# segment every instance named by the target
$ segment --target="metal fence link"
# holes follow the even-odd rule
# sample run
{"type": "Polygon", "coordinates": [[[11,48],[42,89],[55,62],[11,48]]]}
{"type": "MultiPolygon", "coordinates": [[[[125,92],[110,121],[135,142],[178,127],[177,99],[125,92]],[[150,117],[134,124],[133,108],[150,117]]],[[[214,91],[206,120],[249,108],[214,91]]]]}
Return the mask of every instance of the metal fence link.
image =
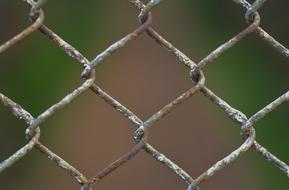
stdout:
{"type": "Polygon", "coordinates": [[[266,0],[257,0],[251,5],[245,0],[232,0],[246,9],[245,19],[248,21],[248,27],[232,38],[218,47],[202,60],[197,63],[193,61],[160,35],[151,27],[152,19],[151,9],[161,3],[161,0],[150,0],[146,6],[139,0],[130,0],[140,12],[139,16],[140,26],[135,30],[111,45],[91,61],[90,61],[75,48],[66,42],[58,35],[43,24],[44,18],[44,14],[41,8],[47,0],[23,0],[27,3],[31,5],[30,17],[32,24],[20,33],[0,46],[0,53],[2,53],[15,45],[25,39],[37,29],[51,40],[68,55],[83,65],[84,69],[81,75],[83,79],[82,85],[77,88],[62,99],[50,107],[36,118],[32,117],[30,113],[12,100],[0,93],[0,100],[5,106],[9,107],[17,118],[25,121],[27,125],[26,133],[27,143],[8,158],[0,163],[0,173],[7,169],[16,162],[28,154],[33,149],[37,149],[45,156],[73,177],[80,185],[81,190],[88,190],[92,189],[94,185],[109,174],[127,162],[143,150],[150,155],[158,162],[162,164],[187,184],[189,190],[199,189],[199,185],[211,177],[229,164],[236,160],[250,149],[254,149],[262,155],[268,162],[272,163],[289,177],[289,166],[266,149],[255,140],[256,133],[253,125],[269,113],[276,109],[280,105],[289,100],[289,91],[285,93],[250,117],[231,106],[209,89],[205,84],[205,76],[202,69],[210,63],[214,61],[226,51],[230,49],[248,35],[255,33],[263,40],[287,58],[289,58],[289,50],[271,36],[259,26],[260,22],[260,16],[257,11],[263,6],[266,0]],[[40,125],[56,113],[89,89],[119,112],[136,126],[134,137],[136,144],[131,150],[100,171],[90,178],[86,177],[79,171],[63,159],[44,146],[39,140],[40,136],[40,125]],[[175,56],[179,62],[190,68],[189,75],[192,81],[192,88],[182,94],[154,114],[148,120],[143,121],[131,111],[108,94],[95,84],[95,79],[94,68],[113,53],[128,43],[144,33],[145,31],[155,42],[175,56]],[[195,177],[190,176],[187,172],[153,147],[149,142],[148,130],[158,121],[166,116],[178,106],[199,92],[201,93],[222,110],[231,120],[240,124],[243,139],[243,143],[224,158],[218,161],[199,176],[195,177]]]}

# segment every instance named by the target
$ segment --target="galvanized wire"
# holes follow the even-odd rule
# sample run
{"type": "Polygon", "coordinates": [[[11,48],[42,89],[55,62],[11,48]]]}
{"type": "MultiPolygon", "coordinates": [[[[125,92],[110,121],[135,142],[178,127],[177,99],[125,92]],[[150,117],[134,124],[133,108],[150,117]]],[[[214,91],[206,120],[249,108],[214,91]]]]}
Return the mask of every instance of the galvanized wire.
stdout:
{"type": "Polygon", "coordinates": [[[178,176],[183,181],[187,184],[189,190],[198,189],[200,184],[209,179],[229,164],[236,160],[243,154],[252,148],[261,154],[268,162],[272,163],[289,177],[289,166],[284,162],[270,152],[255,140],[256,132],[253,125],[272,111],[285,102],[289,100],[289,91],[285,93],[248,118],[245,114],[231,106],[208,88],[205,84],[205,76],[202,70],[205,66],[219,58],[224,52],[230,49],[248,35],[255,33],[263,40],[283,55],[289,58],[289,50],[276,40],[260,27],[260,16],[257,11],[263,6],[266,0],[256,0],[252,5],[244,0],[232,0],[247,10],[245,17],[249,25],[238,34],[218,47],[202,60],[197,63],[193,61],[182,52],[156,32],[151,26],[152,18],[151,9],[161,3],[161,0],[150,0],[146,6],[139,0],[134,0],[130,1],[139,9],[140,26],[135,30],[111,45],[91,61],[90,61],[75,48],[65,41],[53,31],[43,24],[44,18],[44,14],[41,8],[46,1],[44,0],[25,0],[31,7],[30,16],[32,23],[29,27],[2,45],[0,47],[0,53],[4,52],[26,38],[37,29],[51,40],[68,55],[83,65],[84,69],[81,75],[83,79],[82,85],[77,88],[62,99],[50,107],[36,118],[32,117],[30,113],[12,100],[1,93],[0,94],[0,100],[5,106],[9,107],[17,118],[25,121],[28,126],[26,130],[27,143],[4,161],[0,162],[0,173],[7,169],[22,158],[28,155],[31,150],[35,148],[74,178],[80,185],[81,190],[88,190],[92,189],[94,185],[109,174],[127,162],[143,150],[178,176]],[[136,132],[133,134],[136,144],[131,150],[90,178],[86,177],[78,170],[59,156],[40,143],[40,129],[39,125],[43,123],[53,115],[57,114],[58,110],[63,109],[75,99],[89,89],[119,112],[136,126],[136,132]],[[192,88],[182,94],[154,114],[148,120],[143,121],[135,114],[95,84],[95,79],[94,68],[122,47],[139,36],[146,32],[155,42],[175,56],[179,62],[190,68],[189,76],[192,82],[192,88]],[[239,124],[242,132],[243,143],[222,159],[218,161],[200,175],[196,177],[189,176],[189,173],[176,164],[165,155],[161,153],[148,143],[149,139],[148,132],[153,125],[174,110],[178,106],[199,92],[201,93],[213,103],[219,107],[231,120],[239,124]]]}

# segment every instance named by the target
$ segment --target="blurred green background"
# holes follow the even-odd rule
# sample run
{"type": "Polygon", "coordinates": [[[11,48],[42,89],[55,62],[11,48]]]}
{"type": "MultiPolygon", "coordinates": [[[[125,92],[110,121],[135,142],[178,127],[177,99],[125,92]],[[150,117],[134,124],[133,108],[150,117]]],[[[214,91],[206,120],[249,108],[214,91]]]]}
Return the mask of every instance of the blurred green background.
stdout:
{"type": "MultiPolygon", "coordinates": [[[[41,126],[41,142],[78,169],[87,176],[91,176],[128,151],[134,144],[132,137],[135,128],[122,116],[90,91],[88,91],[75,100],[72,104],[63,109],[41,126]]],[[[107,92],[145,120],[177,96],[192,86],[188,76],[188,69],[177,62],[175,58],[146,35],[142,35],[96,67],[96,83],[107,92]]],[[[152,127],[150,134],[150,143],[183,168],[195,178],[216,162],[238,147],[242,142],[238,125],[234,123],[218,108],[199,93],[177,108],[172,113],[152,127]]],[[[45,110],[81,84],[80,75],[83,68],[38,31],[0,56],[0,91],[18,103],[36,117],[45,110]]],[[[289,89],[289,61],[260,39],[253,33],[204,69],[207,86],[234,107],[241,110],[249,117],[289,89]]],[[[162,35],[196,62],[200,60],[221,44],[228,40],[246,27],[243,9],[231,1],[189,0],[173,1],[167,0],[153,10],[154,21],[153,26],[162,35]]],[[[138,26],[138,11],[126,0],[86,1],[48,1],[44,8],[46,17],[45,24],[88,57],[92,59],[111,44],[133,30],[138,26]]],[[[204,189],[245,189],[250,190],[289,189],[289,178],[253,150],[250,151],[200,186],[204,189]]],[[[32,152],[0,175],[0,189],[17,190],[79,189],[78,184],[68,175],[36,150],[32,152]]],[[[142,152],[140,154],[97,184],[94,189],[186,189],[186,184],[146,153],[142,152]]],[[[286,103],[256,124],[257,139],[261,144],[285,162],[289,164],[289,104],[286,103]]],[[[289,47],[289,27],[287,23],[289,2],[284,0],[267,1],[260,11],[262,27],[284,45],[289,47]]],[[[0,160],[7,158],[25,143],[25,123],[17,120],[6,107],[0,104],[0,160]]],[[[3,43],[30,24],[28,17],[29,6],[19,0],[15,1],[0,0],[0,42],[3,43]]]]}

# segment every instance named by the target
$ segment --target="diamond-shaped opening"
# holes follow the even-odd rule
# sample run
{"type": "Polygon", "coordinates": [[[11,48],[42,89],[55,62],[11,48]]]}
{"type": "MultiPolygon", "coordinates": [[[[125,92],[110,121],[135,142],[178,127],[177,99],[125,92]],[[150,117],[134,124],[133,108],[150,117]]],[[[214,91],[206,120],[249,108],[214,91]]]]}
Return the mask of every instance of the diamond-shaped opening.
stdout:
{"type": "MultiPolygon", "coordinates": [[[[200,94],[197,94],[185,103],[177,107],[173,112],[150,129],[150,136],[149,140],[151,144],[155,146],[159,151],[163,153],[173,161],[194,177],[196,177],[205,171],[218,161],[222,159],[241,145],[243,141],[239,134],[240,133],[240,129],[239,125],[233,122],[226,116],[224,112],[200,94]]],[[[240,178],[245,179],[248,174],[240,173],[238,167],[232,167],[232,165],[238,166],[239,163],[237,159],[236,161],[215,175],[209,180],[201,184],[201,187],[206,188],[210,188],[215,187],[227,189],[231,187],[243,189],[243,185],[248,186],[251,184],[242,181],[240,183],[240,178]],[[235,185],[241,183],[243,184],[238,186],[235,185]]],[[[255,166],[249,161],[241,165],[247,168],[252,168],[255,166]]],[[[250,177],[254,176],[255,172],[251,174],[250,177]]],[[[242,157],[246,157],[246,152],[242,157]]]]}
{"type": "MultiPolygon", "coordinates": [[[[266,105],[273,97],[277,97],[283,93],[288,89],[288,85],[282,81],[288,80],[288,76],[284,71],[288,70],[288,59],[283,56],[260,38],[257,34],[251,34],[221,56],[215,61],[204,68],[208,86],[214,86],[218,94],[231,102],[235,107],[239,108],[247,113],[253,114],[261,106],[266,105]],[[254,94],[254,89],[258,89],[258,94],[262,94],[262,96],[252,96],[252,91],[254,94]],[[246,101],[239,101],[244,99],[246,101]]],[[[206,35],[211,38],[207,44],[212,46],[206,50],[202,58],[220,45],[228,40],[242,30],[247,27],[244,17],[244,9],[232,2],[226,2],[222,3],[218,2],[202,1],[201,5],[204,6],[201,10],[205,9],[206,4],[219,4],[217,9],[213,6],[207,6],[211,11],[202,11],[204,21],[204,25],[208,28],[206,35]],[[220,15],[227,14],[226,19],[216,17],[212,16],[217,13],[220,15]],[[242,27],[229,34],[235,27],[242,27]],[[210,19],[213,19],[215,22],[211,24],[210,19]],[[227,6],[233,6],[229,8],[224,8],[227,6]],[[229,30],[226,29],[229,25],[229,30]]],[[[275,6],[276,12],[280,12],[277,7],[283,2],[266,2],[264,7],[260,8],[261,20],[261,28],[264,25],[266,31],[270,33],[270,29],[274,30],[273,37],[280,41],[283,45],[288,46],[285,38],[278,39],[278,32],[285,32],[284,25],[278,29],[270,26],[270,19],[266,24],[266,19],[271,16],[273,11],[270,5],[275,6]]],[[[274,22],[281,25],[282,22],[274,22]]],[[[255,1],[251,0],[250,3],[255,1]]]]}
{"type": "MultiPolygon", "coordinates": [[[[49,148],[53,152],[61,157],[89,178],[104,168],[109,164],[130,150],[135,144],[132,138],[133,131],[136,129],[132,126],[127,119],[122,116],[99,98],[90,92],[85,94],[77,99],[67,107],[56,114],[41,125],[41,129],[42,135],[39,141],[49,148]]],[[[39,158],[33,160],[33,171],[30,173],[37,173],[41,170],[44,175],[38,175],[38,177],[34,178],[32,174],[25,177],[26,180],[20,181],[17,186],[9,184],[9,180],[5,185],[9,187],[25,189],[26,187],[38,189],[37,186],[47,183],[54,183],[46,188],[56,188],[57,189],[68,186],[74,189],[78,189],[77,183],[66,172],[61,169],[54,163],[48,160],[47,156],[43,155],[36,150],[39,158]],[[37,179],[37,183],[29,184],[27,179],[37,179]]]]}
{"type": "MultiPolygon", "coordinates": [[[[134,29],[134,26],[130,29],[126,28],[126,32],[121,35],[115,35],[115,25],[116,27],[115,19],[124,18],[123,20],[128,20],[135,21],[134,17],[122,17],[128,13],[133,11],[134,9],[129,6],[129,2],[125,2],[109,0],[105,1],[89,1],[83,2],[64,0],[57,2],[50,2],[46,3],[44,8],[46,16],[45,24],[53,29],[58,34],[64,38],[68,42],[72,44],[79,50],[84,53],[87,57],[92,58],[98,53],[104,50],[109,45],[130,31],[134,29]],[[121,14],[117,16],[112,15],[110,11],[111,6],[121,8],[126,14],[121,14]]],[[[128,24],[132,22],[127,22],[124,24],[128,24]]]]}
{"type": "Polygon", "coordinates": [[[247,27],[243,14],[245,13],[242,7],[238,6],[232,1],[229,2],[225,1],[205,1],[201,0],[193,1],[186,0],[181,3],[177,2],[166,2],[157,7],[161,9],[160,11],[153,11],[154,19],[153,27],[157,29],[160,33],[163,36],[179,48],[196,62],[201,60],[205,56],[223,42],[228,40],[235,35],[247,27]]]}
{"type": "MultiPolygon", "coordinates": [[[[208,86],[213,86],[217,93],[218,94],[228,100],[232,105],[246,113],[248,117],[254,114],[288,90],[288,84],[283,82],[289,79],[287,74],[283,71],[288,69],[288,60],[281,55],[266,43],[261,40],[257,35],[253,35],[242,41],[238,46],[237,46],[230,50],[230,53],[224,54],[212,64],[208,66],[207,79],[208,86]],[[215,81],[212,83],[209,81],[215,81]]],[[[277,151],[281,155],[280,159],[288,163],[286,151],[286,134],[288,134],[288,130],[282,126],[282,123],[286,123],[287,115],[286,106],[283,105],[275,110],[256,124],[257,135],[257,139],[267,143],[265,146],[269,145],[268,149],[272,152],[277,151]],[[269,115],[273,115],[280,110],[279,115],[268,121],[266,117],[273,118],[269,115]],[[273,129],[272,126],[276,126],[277,123],[278,127],[273,129]],[[274,133],[278,133],[281,135],[271,135],[274,133]],[[281,147],[278,151],[277,147],[281,147]]]]}
{"type": "Polygon", "coordinates": [[[136,128],[124,117],[115,110],[96,95],[89,91],[84,94],[72,102],[71,104],[60,111],[44,123],[41,127],[42,135],[40,141],[54,152],[67,161],[73,166],[78,169],[84,174],[89,177],[95,174],[113,161],[129,151],[135,144],[132,137],[133,132],[136,128]]]}
{"type": "MultiPolygon", "coordinates": [[[[217,94],[224,99],[231,103],[232,106],[243,111],[249,117],[274,100],[288,90],[288,84],[283,82],[284,81],[288,80],[288,76],[283,70],[289,66],[285,63],[289,61],[279,54],[266,43],[261,40],[258,36],[254,35],[242,41],[235,47],[230,50],[230,52],[223,55],[208,67],[208,71],[205,72],[207,77],[207,86],[213,86],[217,94]]],[[[287,128],[283,127],[281,123],[286,123],[287,115],[285,104],[282,109],[284,110],[279,112],[280,115],[274,119],[268,120],[267,119],[271,113],[256,124],[257,137],[258,141],[268,142],[266,144],[260,143],[272,153],[279,151],[278,158],[288,163],[286,148],[287,138],[285,134],[289,134],[287,128]],[[278,134],[272,135],[279,132],[280,136],[278,134]],[[271,126],[275,126],[274,130],[271,126]],[[276,124],[278,125],[276,129],[276,124]]],[[[283,175],[285,176],[278,180],[283,186],[287,184],[284,178],[287,176],[275,168],[279,172],[278,176],[283,175]]],[[[262,176],[266,181],[273,179],[263,175],[262,176]]],[[[277,112],[280,108],[278,107],[273,113],[277,112]]],[[[268,166],[273,164],[267,162],[268,166]]],[[[265,159],[261,157],[258,159],[265,159]]]]}
{"type": "Polygon", "coordinates": [[[136,112],[141,118],[147,118],[164,106],[177,96],[193,86],[189,78],[189,70],[179,63],[177,63],[176,58],[162,48],[146,35],[143,35],[131,42],[123,49],[113,55],[104,65],[100,65],[96,70],[98,78],[96,82],[107,92],[129,108],[136,112]]]}
{"type": "MultiPolygon", "coordinates": [[[[73,90],[81,84],[80,75],[82,68],[77,62],[65,54],[61,48],[59,48],[54,44],[45,36],[36,30],[35,32],[18,44],[8,50],[0,56],[1,69],[0,74],[0,84],[2,87],[2,92],[9,94],[13,94],[17,100],[22,102],[24,107],[30,110],[33,115],[37,115],[45,109],[61,99],[65,95],[73,90]],[[6,80],[13,78],[16,80],[6,80]],[[30,102],[32,98],[34,102],[30,102]],[[20,56],[14,56],[16,55],[22,55],[20,56]]],[[[23,29],[31,24],[29,21],[28,16],[29,9],[26,8],[25,16],[20,17],[26,21],[27,20],[26,26],[21,29],[23,29]]],[[[46,22],[50,18],[45,18],[45,24],[50,24],[46,22]]],[[[9,34],[11,34],[9,30],[3,32],[9,34]]],[[[16,4],[8,5],[13,8],[16,4]]],[[[71,32],[67,29],[66,33],[70,34],[71,32]]],[[[51,10],[48,4],[48,12],[51,10]]],[[[5,38],[3,41],[9,40],[5,38]]],[[[85,44],[86,48],[89,44],[85,44]]],[[[3,13],[5,14],[6,9],[3,13]]]]}
{"type": "Polygon", "coordinates": [[[283,94],[288,88],[288,84],[284,82],[289,79],[287,74],[284,71],[288,66],[285,59],[267,44],[262,41],[257,35],[251,35],[242,41],[237,45],[224,54],[220,56],[217,60],[210,64],[205,69],[205,73],[207,81],[207,86],[214,87],[216,93],[221,97],[231,102],[233,106],[241,110],[249,116],[253,114],[273,100],[283,94]]]}
{"type": "Polygon", "coordinates": [[[8,50],[15,54],[15,49],[21,49],[21,60],[16,55],[4,56],[0,55],[1,63],[3,58],[4,67],[0,72],[0,84],[2,88],[2,92],[6,94],[11,94],[18,102],[22,102],[22,106],[31,111],[34,116],[39,114],[49,107],[57,102],[69,93],[81,85],[80,75],[82,67],[68,56],[64,54],[62,50],[56,47],[52,42],[48,40],[37,31],[29,37],[30,39],[25,41],[8,50]],[[6,80],[11,78],[15,78],[15,80],[6,80]],[[39,43],[43,48],[39,48],[39,43]]]}
{"type": "Polygon", "coordinates": [[[130,161],[124,166],[120,168],[110,175],[105,178],[97,184],[95,185],[95,189],[99,189],[110,190],[117,188],[118,189],[132,189],[136,188],[141,190],[150,189],[186,189],[186,183],[184,182],[177,176],[165,167],[157,162],[149,155],[142,151],[135,158],[130,161]]]}

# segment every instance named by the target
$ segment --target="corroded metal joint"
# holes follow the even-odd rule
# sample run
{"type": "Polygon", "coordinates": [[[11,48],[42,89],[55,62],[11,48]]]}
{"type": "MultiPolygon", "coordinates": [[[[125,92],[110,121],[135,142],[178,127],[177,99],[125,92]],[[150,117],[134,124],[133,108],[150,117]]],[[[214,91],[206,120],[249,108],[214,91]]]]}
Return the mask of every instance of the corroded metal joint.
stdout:
{"type": "Polygon", "coordinates": [[[134,132],[133,139],[137,142],[141,142],[139,141],[147,139],[148,135],[148,131],[147,128],[146,128],[142,125],[134,132]]]}
{"type": "MultiPolygon", "coordinates": [[[[150,10],[155,6],[161,2],[161,0],[150,0],[149,3],[146,4],[146,6],[142,7],[141,11],[138,17],[142,25],[145,21],[146,21],[150,13],[150,10]]],[[[137,4],[137,3],[141,4],[142,3],[138,0],[134,1],[134,2],[132,1],[130,2],[135,3],[137,4]]]]}
{"type": "Polygon", "coordinates": [[[252,128],[253,128],[253,124],[249,121],[251,120],[247,120],[247,122],[243,125],[241,127],[241,134],[245,136],[248,136],[249,135],[252,128]]]}
{"type": "Polygon", "coordinates": [[[30,12],[29,15],[30,20],[33,22],[34,22],[40,17],[44,17],[44,13],[42,9],[39,9],[33,12],[30,12]]]}
{"type": "Polygon", "coordinates": [[[93,190],[93,189],[89,183],[88,183],[84,185],[79,189],[82,190],[93,190]]]}
{"type": "Polygon", "coordinates": [[[28,140],[32,139],[39,131],[40,133],[40,130],[38,126],[39,122],[36,118],[35,120],[32,121],[31,125],[27,128],[25,132],[26,138],[28,140]]]}
{"type": "Polygon", "coordinates": [[[188,187],[187,190],[200,190],[200,188],[197,184],[197,183],[193,181],[188,187]]]}
{"type": "Polygon", "coordinates": [[[39,127],[36,128],[36,129],[31,132],[31,134],[28,134],[27,131],[29,128],[27,128],[26,133],[26,137],[27,141],[30,141],[35,138],[37,139],[37,142],[39,140],[41,132],[39,127]]]}
{"type": "Polygon", "coordinates": [[[47,0],[27,0],[27,2],[31,5],[30,16],[34,16],[33,15],[37,14],[37,13],[43,5],[47,0]]]}
{"type": "Polygon", "coordinates": [[[190,78],[195,85],[197,84],[204,85],[205,81],[205,77],[204,74],[196,64],[190,71],[190,78]]]}
{"type": "Polygon", "coordinates": [[[83,79],[87,79],[91,78],[94,72],[93,73],[93,69],[90,64],[84,64],[84,69],[82,73],[81,74],[81,78],[83,79]]]}
{"type": "Polygon", "coordinates": [[[259,26],[260,24],[261,19],[259,13],[257,11],[253,11],[253,8],[251,7],[246,11],[245,16],[246,22],[249,24],[256,24],[254,25],[259,26]]]}
{"type": "Polygon", "coordinates": [[[254,25],[259,26],[260,24],[261,19],[259,13],[257,12],[249,12],[249,8],[245,15],[246,22],[249,24],[256,24],[254,25]]]}
{"type": "Polygon", "coordinates": [[[252,5],[248,8],[246,12],[245,17],[248,23],[250,23],[254,22],[254,17],[259,16],[258,12],[257,11],[265,2],[267,0],[257,0],[252,4],[254,5],[252,5]]]}

